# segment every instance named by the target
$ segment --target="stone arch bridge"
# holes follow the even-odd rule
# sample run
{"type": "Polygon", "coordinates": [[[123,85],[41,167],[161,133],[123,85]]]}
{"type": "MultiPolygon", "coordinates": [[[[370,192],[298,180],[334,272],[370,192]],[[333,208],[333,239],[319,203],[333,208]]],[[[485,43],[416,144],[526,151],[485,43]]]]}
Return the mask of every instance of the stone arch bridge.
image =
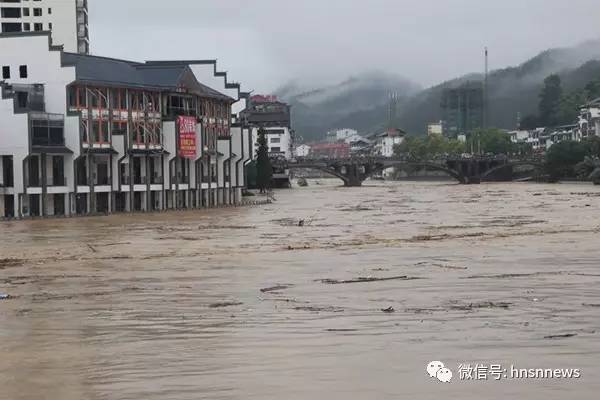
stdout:
{"type": "Polygon", "coordinates": [[[363,157],[344,159],[306,159],[287,162],[285,169],[313,169],[322,171],[330,175],[337,177],[343,181],[345,186],[352,187],[361,186],[364,180],[389,168],[396,167],[417,167],[444,172],[462,184],[478,184],[485,180],[495,177],[501,180],[512,180],[513,168],[522,165],[532,166],[537,171],[541,173],[543,166],[542,162],[536,159],[522,159],[514,160],[507,157],[451,157],[440,159],[423,161],[400,158],[363,157]]]}

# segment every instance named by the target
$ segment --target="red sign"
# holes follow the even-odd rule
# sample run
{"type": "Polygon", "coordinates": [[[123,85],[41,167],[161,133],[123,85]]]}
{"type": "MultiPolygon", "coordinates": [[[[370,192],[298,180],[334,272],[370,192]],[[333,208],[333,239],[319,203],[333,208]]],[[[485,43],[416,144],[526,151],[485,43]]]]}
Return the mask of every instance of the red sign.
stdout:
{"type": "Polygon", "coordinates": [[[195,159],[197,156],[196,135],[196,131],[197,121],[195,117],[183,116],[178,116],[179,136],[179,154],[181,157],[195,159]]]}

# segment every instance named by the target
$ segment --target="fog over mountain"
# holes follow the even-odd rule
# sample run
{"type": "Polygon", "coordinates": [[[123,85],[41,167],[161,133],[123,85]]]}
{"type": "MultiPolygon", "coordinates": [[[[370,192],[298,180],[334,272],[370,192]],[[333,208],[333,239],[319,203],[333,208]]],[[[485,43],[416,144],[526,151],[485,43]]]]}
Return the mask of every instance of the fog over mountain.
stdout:
{"type": "MultiPolygon", "coordinates": [[[[440,101],[443,88],[457,86],[467,81],[483,81],[483,72],[473,72],[422,90],[408,79],[389,73],[372,71],[352,77],[339,84],[317,88],[311,87],[309,82],[293,81],[283,86],[275,93],[293,105],[293,121],[296,131],[307,141],[321,139],[328,129],[345,127],[356,129],[363,133],[369,133],[384,128],[388,115],[390,93],[398,93],[399,99],[396,125],[413,134],[424,134],[428,123],[441,120],[440,101]]],[[[549,74],[558,73],[563,79],[564,87],[567,91],[581,88],[591,80],[600,77],[600,39],[587,41],[575,47],[551,49],[545,51],[517,66],[491,71],[489,76],[490,122],[493,126],[510,129],[515,128],[518,117],[537,112],[538,96],[543,81],[549,74]]]]}
{"type": "Polygon", "coordinates": [[[346,127],[344,119],[359,113],[365,113],[366,118],[360,118],[350,127],[361,130],[367,129],[381,119],[379,115],[373,116],[369,115],[372,111],[386,106],[390,93],[395,93],[402,98],[407,98],[417,93],[421,90],[419,86],[400,76],[379,71],[372,71],[355,75],[342,82],[319,88],[310,87],[310,82],[293,81],[287,84],[276,91],[277,96],[293,105],[293,122],[295,130],[306,139],[319,139],[328,129],[346,127]]]}
{"type": "MultiPolygon", "coordinates": [[[[600,40],[590,40],[574,47],[551,49],[545,51],[517,66],[491,71],[489,79],[490,125],[501,128],[513,129],[517,126],[518,117],[537,112],[539,94],[544,79],[549,75],[555,73],[560,75],[564,82],[563,86],[566,91],[581,88],[590,81],[600,77],[600,40]]],[[[456,86],[468,80],[483,80],[483,73],[472,73],[443,83],[423,91],[410,99],[401,109],[399,113],[398,123],[405,129],[416,134],[425,134],[427,123],[441,119],[440,98],[443,88],[456,86]]]]}

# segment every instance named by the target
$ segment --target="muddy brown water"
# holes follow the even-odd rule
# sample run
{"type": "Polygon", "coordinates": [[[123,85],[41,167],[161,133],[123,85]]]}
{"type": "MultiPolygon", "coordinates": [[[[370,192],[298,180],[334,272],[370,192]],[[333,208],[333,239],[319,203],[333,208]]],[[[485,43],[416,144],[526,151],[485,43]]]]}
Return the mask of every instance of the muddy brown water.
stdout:
{"type": "Polygon", "coordinates": [[[600,390],[600,188],[584,185],[493,184],[467,187],[448,183],[370,183],[364,188],[342,188],[324,179],[320,185],[276,193],[277,203],[259,207],[190,212],[0,223],[0,292],[13,296],[0,302],[0,399],[400,399],[479,398],[596,399],[600,390]],[[460,363],[500,364],[520,368],[581,368],[581,379],[459,381],[457,368],[460,363]],[[426,376],[425,365],[432,360],[442,360],[455,374],[451,384],[441,384],[426,376]]]}

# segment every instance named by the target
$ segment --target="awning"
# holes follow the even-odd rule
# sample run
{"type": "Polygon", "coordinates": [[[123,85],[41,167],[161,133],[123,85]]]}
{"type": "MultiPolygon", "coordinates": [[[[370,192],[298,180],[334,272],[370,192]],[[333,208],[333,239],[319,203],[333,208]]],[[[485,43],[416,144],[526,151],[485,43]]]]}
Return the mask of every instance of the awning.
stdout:
{"type": "Polygon", "coordinates": [[[73,154],[73,151],[69,149],[65,146],[32,146],[32,153],[36,153],[55,154],[73,154]]]}
{"type": "Polygon", "coordinates": [[[160,154],[171,155],[169,154],[171,153],[164,149],[132,149],[127,152],[131,155],[135,155],[160,154]]]}
{"type": "Polygon", "coordinates": [[[115,155],[119,153],[118,152],[112,148],[88,148],[83,150],[85,153],[100,154],[111,154],[115,155]]]}

